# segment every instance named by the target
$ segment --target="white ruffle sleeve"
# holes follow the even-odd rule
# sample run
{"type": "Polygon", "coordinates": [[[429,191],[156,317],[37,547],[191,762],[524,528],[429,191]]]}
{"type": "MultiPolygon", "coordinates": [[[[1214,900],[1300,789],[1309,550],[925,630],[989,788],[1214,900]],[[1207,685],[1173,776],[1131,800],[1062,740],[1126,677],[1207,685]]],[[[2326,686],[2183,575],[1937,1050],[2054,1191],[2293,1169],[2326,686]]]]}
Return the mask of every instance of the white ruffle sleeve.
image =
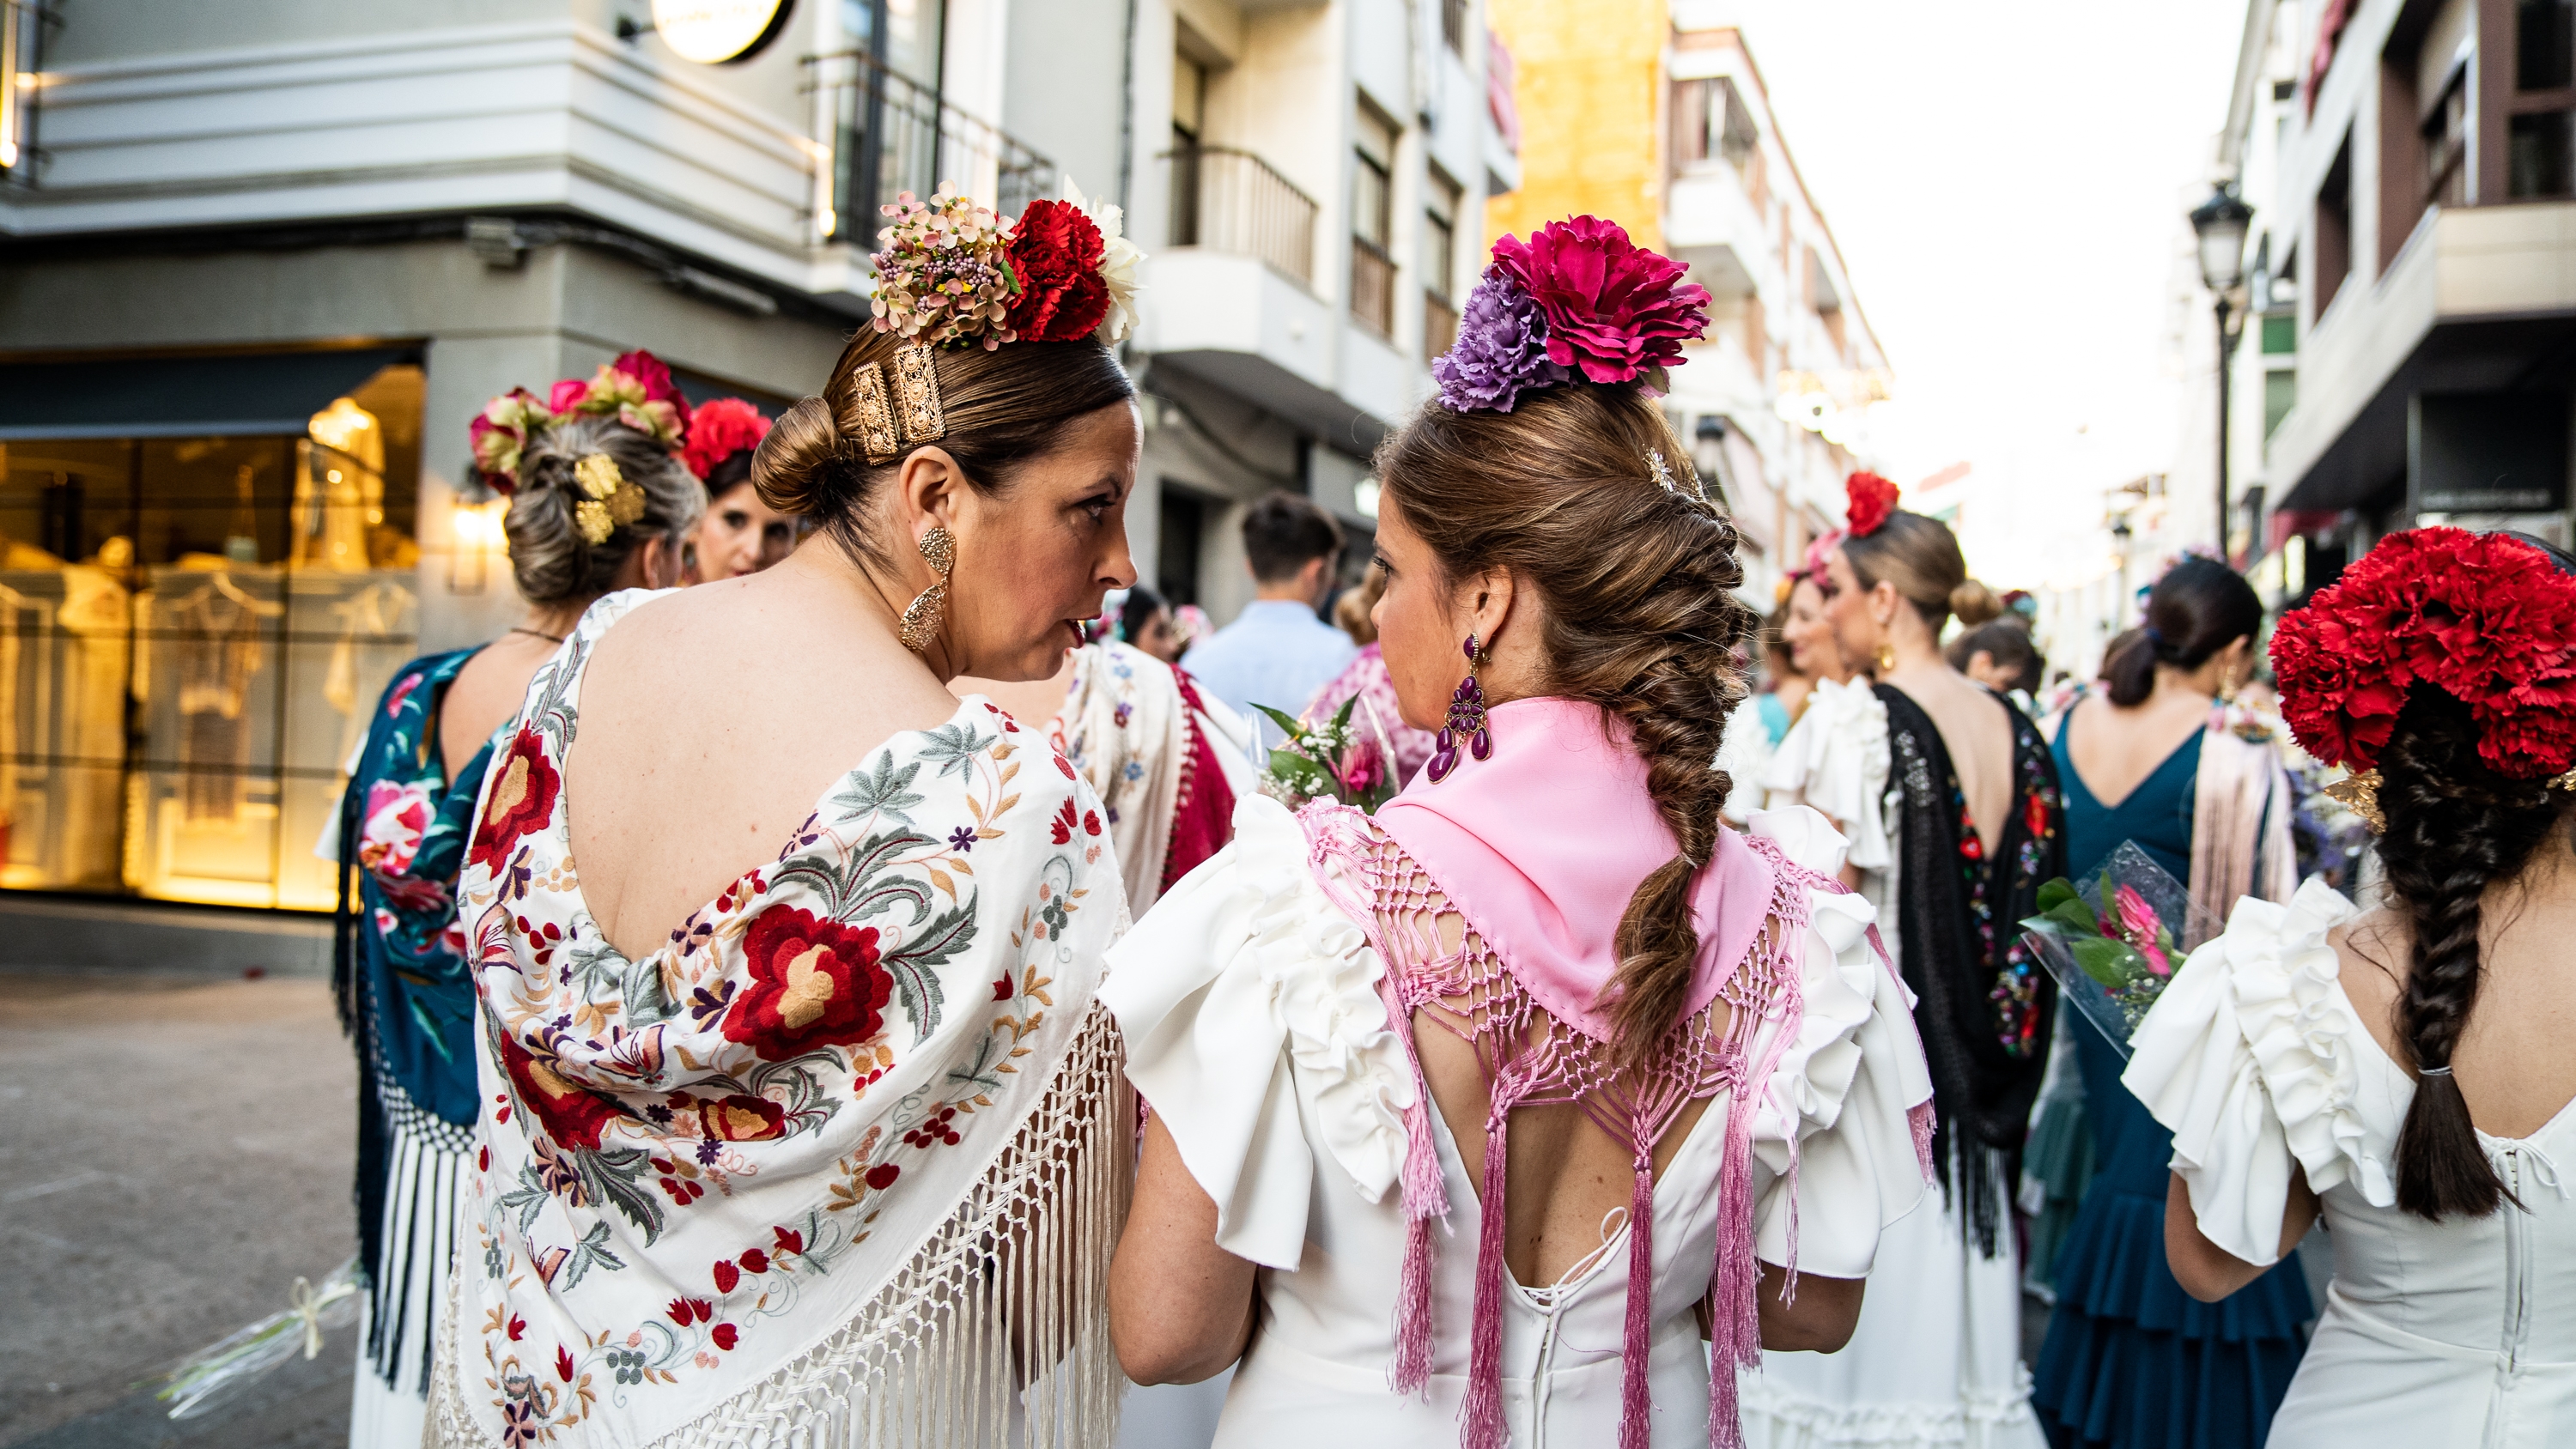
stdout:
{"type": "Polygon", "coordinates": [[[1885,813],[1890,776],[1890,746],[1886,707],[1866,680],[1857,679],[1845,685],[1822,679],[1815,684],[1803,714],[1774,751],[1763,783],[1771,791],[1795,791],[1799,802],[1816,808],[1841,826],[1848,838],[1848,864],[1863,871],[1885,871],[1895,859],[1885,813]]]}
{"type": "Polygon", "coordinates": [[[2317,1193],[2348,1182],[2373,1206],[2393,1205],[2393,1134],[2372,1129],[2358,1106],[2367,1033],[2342,989],[2328,932],[2359,913],[2354,905],[2321,881],[2311,880],[2284,906],[2249,897],[2240,901],[2223,934],[2191,955],[2137,1029],[2123,1082],[2174,1135],[2173,1170],[2187,1182],[2200,1230],[2214,1245],[2250,1264],[2276,1262],[2294,1161],[2317,1193]]]}
{"type": "MultiPolygon", "coordinates": [[[[1783,1049],[1759,1104],[1751,1137],[1756,1160],[1769,1178],[1756,1204],[1756,1253],[1763,1261],[1788,1265],[1793,1217],[1798,1270],[1839,1278],[1863,1278],[1872,1266],[1881,1231],[1916,1207],[1927,1186],[1908,1112],[1932,1097],[1932,1085],[1912,1016],[1913,996],[1868,941],[1874,909],[1858,894],[1817,890],[1810,895],[1811,930],[1801,965],[1801,1017],[1795,1038],[1783,1049]]],[[[1831,879],[1842,865],[1846,842],[1813,808],[1793,807],[1753,814],[1747,833],[1775,841],[1788,859],[1831,879]]]]}
{"type": "Polygon", "coordinates": [[[1731,790],[1720,811],[1726,823],[1743,829],[1751,814],[1764,808],[1773,747],[1761,717],[1762,696],[1754,695],[1741,702],[1729,717],[1714,764],[1731,776],[1731,790]]]}
{"type": "Polygon", "coordinates": [[[1372,1203],[1395,1189],[1407,1147],[1401,1112],[1416,1101],[1412,1074],[1376,989],[1384,967],[1359,927],[1335,908],[1313,879],[1304,831],[1281,803],[1255,793],[1238,801],[1233,843],[1182,879],[1108,955],[1108,976],[1100,994],[1126,1039],[1128,1076],[1170,1132],[1188,1171],[1218,1206],[1217,1245],[1263,1266],[1294,1270],[1301,1259],[1315,1168],[1307,1127],[1372,1203]]]}

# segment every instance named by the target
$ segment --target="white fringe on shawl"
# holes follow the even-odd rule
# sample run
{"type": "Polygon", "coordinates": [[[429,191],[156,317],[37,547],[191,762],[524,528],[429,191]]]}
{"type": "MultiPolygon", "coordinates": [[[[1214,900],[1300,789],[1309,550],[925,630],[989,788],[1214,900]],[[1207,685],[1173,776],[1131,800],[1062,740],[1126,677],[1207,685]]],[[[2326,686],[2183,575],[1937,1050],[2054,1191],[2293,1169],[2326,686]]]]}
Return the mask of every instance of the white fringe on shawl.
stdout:
{"type": "MultiPolygon", "coordinates": [[[[976,1449],[1016,1445],[1092,1449],[1112,1443],[1125,1384],[1108,1337],[1106,1276],[1133,1182],[1133,1096],[1125,1084],[1121,1042],[1107,1010],[1094,1001],[1043,1091],[1004,1150],[881,1290],[840,1329],[725,1403],[653,1441],[654,1449],[976,1449]]],[[[451,1274],[424,1449],[484,1449],[459,1374],[458,1301],[451,1274]]]]}

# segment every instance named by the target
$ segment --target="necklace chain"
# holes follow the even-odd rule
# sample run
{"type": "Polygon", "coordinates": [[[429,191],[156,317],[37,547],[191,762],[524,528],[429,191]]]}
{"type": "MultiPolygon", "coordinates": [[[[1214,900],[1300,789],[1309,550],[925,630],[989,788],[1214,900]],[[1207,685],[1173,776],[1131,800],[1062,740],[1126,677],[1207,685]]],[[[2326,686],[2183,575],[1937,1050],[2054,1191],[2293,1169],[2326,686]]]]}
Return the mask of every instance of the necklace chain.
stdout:
{"type": "Polygon", "coordinates": [[[518,634],[525,634],[558,644],[564,643],[567,636],[547,633],[543,631],[522,626],[514,626],[508,632],[518,634]]]}

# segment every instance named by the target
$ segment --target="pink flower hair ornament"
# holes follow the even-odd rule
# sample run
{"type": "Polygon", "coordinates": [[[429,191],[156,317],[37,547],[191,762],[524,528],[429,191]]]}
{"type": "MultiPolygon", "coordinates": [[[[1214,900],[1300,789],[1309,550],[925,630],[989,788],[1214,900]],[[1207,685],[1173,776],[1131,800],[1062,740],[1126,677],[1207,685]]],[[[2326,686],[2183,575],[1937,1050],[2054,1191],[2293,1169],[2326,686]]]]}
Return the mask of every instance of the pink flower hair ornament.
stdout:
{"type": "Polygon", "coordinates": [[[1598,384],[1634,383],[1652,395],[1667,391],[1666,369],[1684,362],[1682,346],[1706,334],[1708,291],[1686,280],[1686,265],[1635,244],[1618,224],[1586,214],[1540,227],[1526,242],[1508,233],[1494,245],[1491,265],[1463,308],[1457,344],[1432,365],[1444,405],[1454,411],[1511,410],[1521,393],[1583,380],[1598,384]]]}
{"type": "Polygon", "coordinates": [[[689,430],[691,411],[664,364],[650,352],[638,349],[601,366],[591,379],[558,379],[543,400],[521,387],[492,400],[468,425],[477,474],[485,485],[506,497],[516,492],[524,449],[540,432],[571,415],[609,416],[677,453],[689,430]]]}

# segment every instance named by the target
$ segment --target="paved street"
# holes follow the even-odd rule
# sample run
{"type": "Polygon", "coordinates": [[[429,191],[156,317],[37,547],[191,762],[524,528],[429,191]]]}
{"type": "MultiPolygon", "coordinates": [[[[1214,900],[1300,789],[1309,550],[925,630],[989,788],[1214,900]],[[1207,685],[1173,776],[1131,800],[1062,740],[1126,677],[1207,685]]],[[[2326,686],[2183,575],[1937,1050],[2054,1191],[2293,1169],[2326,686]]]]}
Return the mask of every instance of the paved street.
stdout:
{"type": "Polygon", "coordinates": [[[181,1424],[167,1420],[144,1384],[181,1356],[283,1306],[297,1274],[319,1279],[354,1252],[349,1189],[353,1148],[353,1066],[322,980],[0,973],[0,1285],[0,1445],[12,1449],[103,1449],[107,1446],[320,1446],[344,1444],[354,1330],[336,1332],[319,1359],[277,1370],[248,1401],[181,1424]]]}

